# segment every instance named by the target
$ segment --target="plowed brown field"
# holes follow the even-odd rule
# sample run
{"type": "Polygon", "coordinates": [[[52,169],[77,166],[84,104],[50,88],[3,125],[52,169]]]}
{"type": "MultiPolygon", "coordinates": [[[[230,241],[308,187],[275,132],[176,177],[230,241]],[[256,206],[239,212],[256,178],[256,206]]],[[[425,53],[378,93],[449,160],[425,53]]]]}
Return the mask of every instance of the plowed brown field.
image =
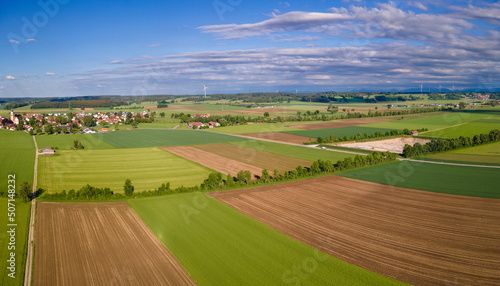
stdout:
{"type": "MultiPolygon", "coordinates": [[[[220,144],[209,144],[192,146],[197,149],[206,151],[224,157],[223,160],[234,160],[262,168],[267,169],[271,174],[276,168],[281,172],[295,169],[298,166],[308,167],[313,163],[310,161],[289,157],[264,151],[261,151],[232,144],[226,143],[222,143],[220,144]]],[[[261,173],[257,174],[261,176],[261,173]]]]}
{"type": "MultiPolygon", "coordinates": [[[[162,149],[166,150],[172,153],[182,157],[188,160],[195,162],[225,175],[229,174],[234,177],[235,177],[240,170],[246,170],[251,172],[253,176],[261,176],[262,172],[262,168],[247,164],[211,153],[200,149],[194,148],[190,146],[178,146],[174,147],[163,147],[162,149]]],[[[207,146],[213,146],[212,144],[207,146]]]]}
{"type": "Polygon", "coordinates": [[[33,285],[196,285],[174,257],[160,242],[152,232],[126,203],[42,203],[37,204],[36,240],[33,285]]]}
{"type": "Polygon", "coordinates": [[[434,193],[394,187],[335,176],[328,176],[314,179],[235,191],[211,193],[211,196],[245,214],[279,231],[342,260],[395,279],[415,285],[500,285],[500,200],[434,193]]]}
{"type": "MultiPolygon", "coordinates": [[[[374,117],[360,118],[346,119],[333,122],[313,124],[308,124],[296,125],[290,126],[290,127],[308,130],[324,129],[331,128],[346,127],[363,125],[384,122],[399,120],[402,116],[392,116],[388,117],[374,117]]],[[[409,114],[403,116],[405,119],[425,117],[428,116],[440,114],[440,113],[426,113],[422,114],[409,114]]]]}
{"type": "Polygon", "coordinates": [[[273,132],[266,132],[264,133],[254,133],[240,134],[241,136],[245,136],[255,138],[263,139],[281,142],[298,144],[302,144],[309,141],[308,137],[290,134],[285,133],[273,132]]]}

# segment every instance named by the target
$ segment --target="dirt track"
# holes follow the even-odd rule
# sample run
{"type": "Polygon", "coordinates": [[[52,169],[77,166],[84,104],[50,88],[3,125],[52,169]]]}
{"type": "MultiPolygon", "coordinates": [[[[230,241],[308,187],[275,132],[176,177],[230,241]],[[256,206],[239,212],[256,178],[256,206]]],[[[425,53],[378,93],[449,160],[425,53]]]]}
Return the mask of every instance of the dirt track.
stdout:
{"type": "Polygon", "coordinates": [[[126,203],[38,203],[37,208],[36,241],[33,285],[196,285],[174,257],[160,242],[152,232],[126,203]]]}
{"type": "Polygon", "coordinates": [[[281,232],[338,258],[366,269],[415,285],[500,285],[500,200],[451,195],[393,187],[335,176],[328,176],[321,178],[235,191],[212,193],[210,195],[241,212],[266,224],[281,232]]]}
{"type": "Polygon", "coordinates": [[[255,175],[260,176],[262,173],[262,168],[240,162],[217,155],[212,153],[188,146],[177,146],[175,147],[163,147],[162,149],[166,150],[172,153],[182,157],[188,160],[195,162],[225,175],[229,174],[235,178],[237,174],[240,170],[247,170],[251,172],[254,177],[255,175]]]}
{"type": "Polygon", "coordinates": [[[302,144],[309,141],[308,137],[290,134],[277,132],[268,132],[264,133],[255,133],[239,134],[242,136],[269,140],[281,142],[298,144],[302,144]]]}

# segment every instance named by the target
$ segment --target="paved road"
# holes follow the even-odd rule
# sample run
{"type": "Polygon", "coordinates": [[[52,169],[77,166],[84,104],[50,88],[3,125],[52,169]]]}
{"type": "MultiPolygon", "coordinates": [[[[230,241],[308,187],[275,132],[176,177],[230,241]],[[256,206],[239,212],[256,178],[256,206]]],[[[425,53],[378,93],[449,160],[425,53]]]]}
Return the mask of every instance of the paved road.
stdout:
{"type": "Polygon", "coordinates": [[[33,199],[31,203],[31,212],[29,226],[28,243],[25,273],[24,285],[27,286],[31,285],[32,270],[33,256],[34,232],[35,217],[36,209],[36,196],[35,198],[37,187],[37,176],[38,154],[38,148],[37,143],[34,135],[33,137],[35,146],[35,150],[36,154],[34,168],[33,191],[33,199]]]}
{"type": "Polygon", "coordinates": [[[398,158],[398,160],[403,161],[409,161],[423,163],[440,164],[444,165],[463,166],[471,167],[488,168],[499,168],[500,170],[500,166],[485,165],[465,164],[456,163],[444,162],[430,161],[422,160],[410,159],[402,158],[398,158]]]}
{"type": "MultiPolygon", "coordinates": [[[[253,140],[257,140],[270,142],[288,145],[297,146],[307,148],[317,148],[318,145],[308,145],[298,144],[286,142],[276,141],[268,139],[258,138],[254,137],[250,137],[236,134],[231,134],[223,133],[212,131],[205,130],[201,132],[212,132],[214,133],[228,135],[253,140]]],[[[369,154],[364,153],[360,153],[351,151],[340,150],[334,149],[330,149],[326,148],[328,149],[323,149],[321,150],[336,152],[352,154],[365,156],[369,154]]]]}

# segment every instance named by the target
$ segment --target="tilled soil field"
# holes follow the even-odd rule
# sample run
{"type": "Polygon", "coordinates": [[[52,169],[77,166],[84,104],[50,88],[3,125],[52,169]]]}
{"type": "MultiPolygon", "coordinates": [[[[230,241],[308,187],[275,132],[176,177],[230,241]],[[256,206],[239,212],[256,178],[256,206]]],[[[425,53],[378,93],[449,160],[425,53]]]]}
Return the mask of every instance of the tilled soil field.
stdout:
{"type": "MultiPolygon", "coordinates": [[[[253,165],[247,164],[234,160],[227,158],[205,151],[189,146],[176,146],[174,147],[163,147],[162,149],[166,150],[172,153],[182,157],[188,160],[195,162],[225,175],[229,174],[234,177],[236,177],[237,173],[242,170],[250,171],[253,177],[254,175],[260,176],[262,173],[262,168],[257,167],[253,165]]],[[[211,144],[206,146],[212,146],[211,144]]],[[[233,146],[233,145],[227,144],[233,146]]]]}
{"type": "Polygon", "coordinates": [[[327,176],[308,180],[227,192],[211,193],[211,196],[245,214],[289,236],[347,262],[398,280],[415,285],[498,285],[500,280],[500,200],[435,193],[389,186],[335,176],[327,176]]]}
{"type": "Polygon", "coordinates": [[[263,139],[281,142],[298,144],[302,144],[309,141],[308,137],[290,134],[277,132],[266,132],[264,133],[252,133],[241,134],[239,135],[249,137],[263,139]]]}
{"type": "Polygon", "coordinates": [[[36,238],[33,285],[196,285],[174,257],[160,242],[152,232],[126,203],[42,203],[37,203],[36,238]]]}
{"type": "MultiPolygon", "coordinates": [[[[313,162],[311,161],[285,156],[269,152],[252,149],[228,143],[221,143],[219,144],[210,144],[198,145],[192,146],[197,149],[206,151],[224,157],[223,160],[234,160],[255,166],[267,169],[270,174],[276,169],[282,173],[285,171],[293,170],[297,168],[297,166],[309,167],[313,162]]],[[[260,177],[261,173],[258,174],[260,177]]]]}

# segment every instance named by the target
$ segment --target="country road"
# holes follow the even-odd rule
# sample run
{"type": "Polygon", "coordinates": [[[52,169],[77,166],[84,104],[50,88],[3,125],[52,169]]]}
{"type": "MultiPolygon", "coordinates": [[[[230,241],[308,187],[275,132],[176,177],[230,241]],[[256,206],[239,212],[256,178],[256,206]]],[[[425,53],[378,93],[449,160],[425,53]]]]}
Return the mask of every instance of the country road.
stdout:
{"type": "Polygon", "coordinates": [[[33,254],[34,234],[34,230],[36,207],[36,201],[37,179],[38,152],[37,142],[34,135],[33,137],[35,148],[35,153],[36,151],[34,168],[33,191],[33,199],[31,203],[31,208],[29,226],[28,233],[28,242],[25,273],[24,285],[27,286],[31,285],[32,266],[33,260],[33,254]]]}

